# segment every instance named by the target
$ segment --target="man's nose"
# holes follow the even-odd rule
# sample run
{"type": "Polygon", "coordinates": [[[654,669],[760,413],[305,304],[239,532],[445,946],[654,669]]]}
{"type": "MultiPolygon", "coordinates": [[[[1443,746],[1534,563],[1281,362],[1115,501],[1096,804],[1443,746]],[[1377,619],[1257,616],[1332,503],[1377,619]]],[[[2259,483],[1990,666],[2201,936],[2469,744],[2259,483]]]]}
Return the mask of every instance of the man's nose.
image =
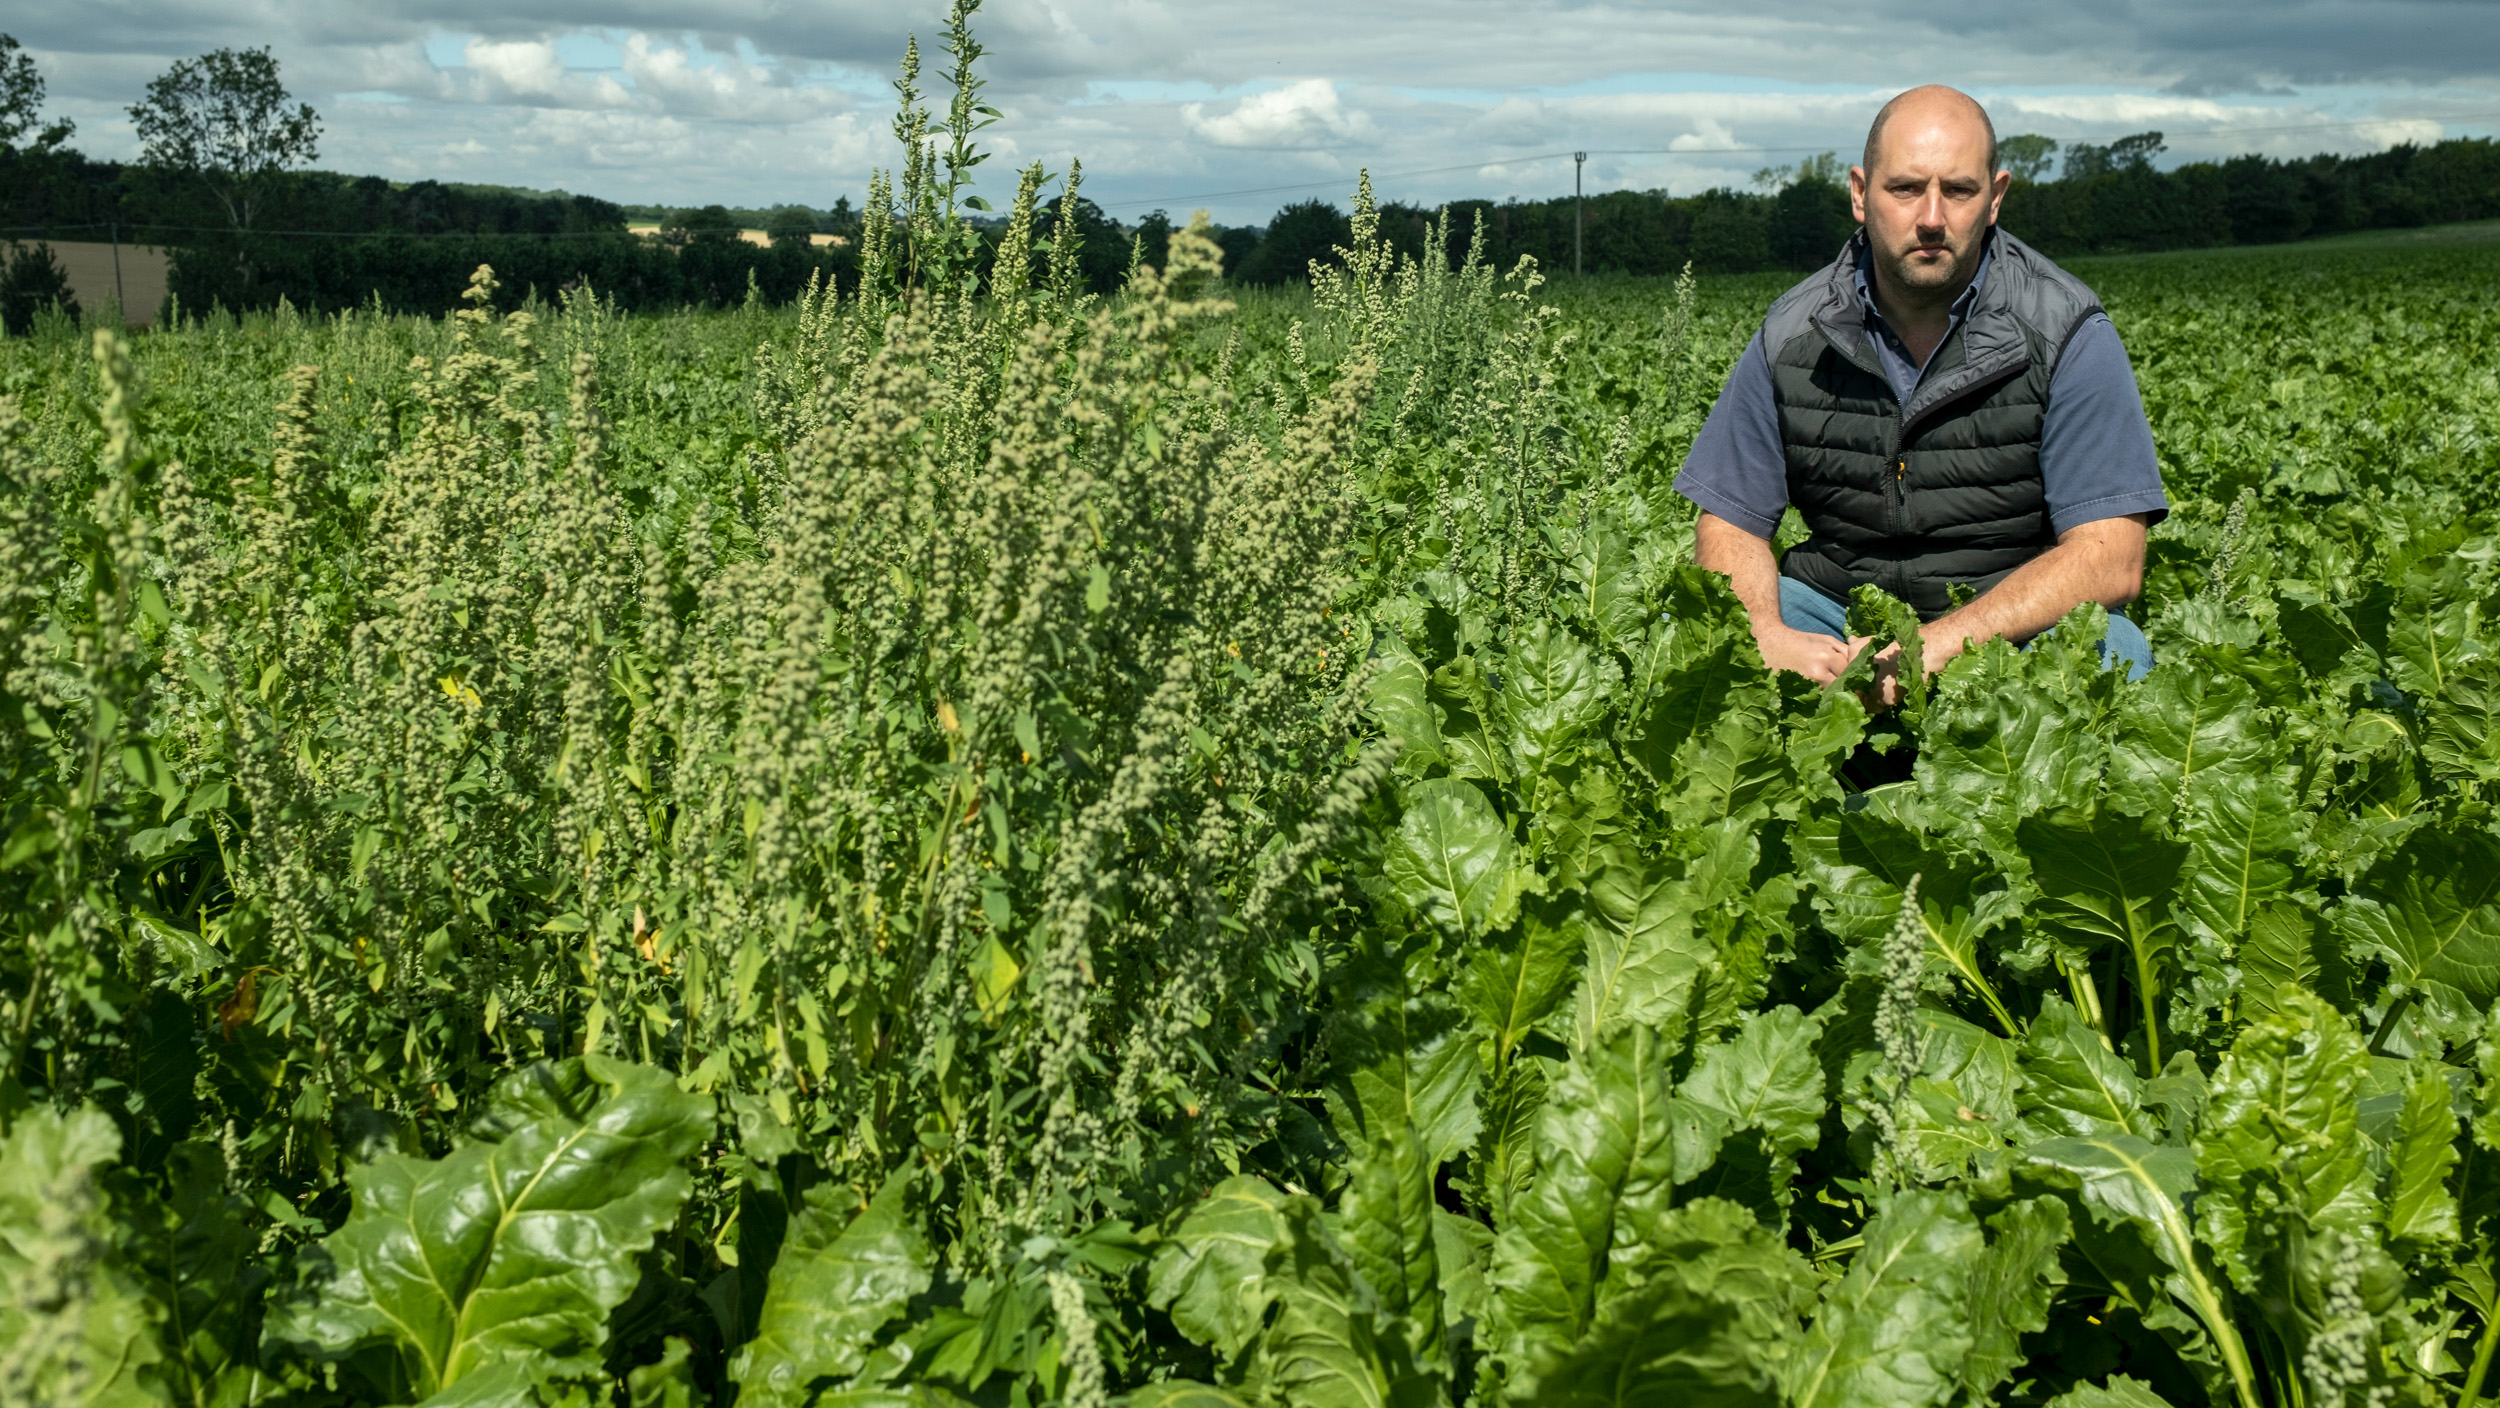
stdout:
{"type": "Polygon", "coordinates": [[[1940,189],[1931,186],[1919,202],[1916,213],[1917,222],[1922,228],[1939,229],[1946,224],[1944,203],[1940,189]]]}

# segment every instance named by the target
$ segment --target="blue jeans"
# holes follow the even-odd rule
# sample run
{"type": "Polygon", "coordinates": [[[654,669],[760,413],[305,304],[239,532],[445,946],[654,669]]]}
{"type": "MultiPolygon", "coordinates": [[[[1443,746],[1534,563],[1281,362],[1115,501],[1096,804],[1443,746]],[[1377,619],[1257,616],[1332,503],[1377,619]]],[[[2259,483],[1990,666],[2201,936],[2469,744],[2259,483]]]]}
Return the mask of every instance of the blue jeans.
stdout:
{"type": "MultiPolygon", "coordinates": [[[[1817,633],[1847,640],[1846,607],[1804,583],[1782,576],[1779,581],[1782,622],[1794,630],[1817,633]]],[[[2105,669],[2123,660],[2129,681],[2140,679],[2153,667],[2151,648],[2138,625],[2115,611],[2109,613],[2106,637],[2099,644],[2105,669]]]]}

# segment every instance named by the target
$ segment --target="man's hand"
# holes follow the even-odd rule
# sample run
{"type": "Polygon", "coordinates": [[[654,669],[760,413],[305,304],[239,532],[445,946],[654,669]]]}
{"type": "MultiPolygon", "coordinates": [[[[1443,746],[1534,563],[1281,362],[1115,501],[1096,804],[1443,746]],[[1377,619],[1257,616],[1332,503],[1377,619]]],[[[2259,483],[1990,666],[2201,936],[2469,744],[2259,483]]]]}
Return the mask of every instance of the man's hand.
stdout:
{"type": "Polygon", "coordinates": [[[1756,617],[1752,627],[1764,662],[1775,670],[1789,670],[1825,687],[1834,684],[1847,669],[1866,640],[1845,642],[1823,634],[1792,629],[1781,622],[1765,623],[1756,617]]]}
{"type": "Polygon", "coordinates": [[[1823,634],[1795,630],[1786,625],[1779,609],[1780,589],[1777,562],[1768,540],[1704,511],[1696,524],[1695,558],[1698,565],[1727,576],[1734,591],[1747,610],[1752,630],[1764,662],[1775,670],[1789,670],[1825,687],[1833,684],[1848,667],[1866,641],[1844,642],[1823,634]]]}
{"type": "MultiPolygon", "coordinates": [[[[1896,642],[1877,652],[1873,661],[1876,678],[1876,685],[1864,698],[1870,707],[1897,707],[1906,695],[1900,677],[1901,646],[1896,642]]],[[[1932,653],[1934,646],[1926,632],[1921,631],[1923,673],[1931,677],[1940,670],[1945,662],[1932,653]]]]}

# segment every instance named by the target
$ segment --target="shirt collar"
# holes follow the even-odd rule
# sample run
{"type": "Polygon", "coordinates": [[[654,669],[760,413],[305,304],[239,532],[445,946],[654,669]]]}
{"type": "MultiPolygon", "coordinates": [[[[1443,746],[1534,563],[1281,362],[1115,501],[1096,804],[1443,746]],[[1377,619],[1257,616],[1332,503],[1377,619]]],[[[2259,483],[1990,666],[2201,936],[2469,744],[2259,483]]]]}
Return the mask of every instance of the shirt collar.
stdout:
{"type": "MultiPolygon", "coordinates": [[[[1862,309],[1870,325],[1881,324],[1882,318],[1871,291],[1871,241],[1861,233],[1853,263],[1853,278],[1862,309]]],[[[1957,324],[1968,313],[1983,288],[1993,260],[1994,230],[1992,226],[1983,239],[1982,255],[1971,281],[1949,310],[1950,321],[1957,324]]]]}

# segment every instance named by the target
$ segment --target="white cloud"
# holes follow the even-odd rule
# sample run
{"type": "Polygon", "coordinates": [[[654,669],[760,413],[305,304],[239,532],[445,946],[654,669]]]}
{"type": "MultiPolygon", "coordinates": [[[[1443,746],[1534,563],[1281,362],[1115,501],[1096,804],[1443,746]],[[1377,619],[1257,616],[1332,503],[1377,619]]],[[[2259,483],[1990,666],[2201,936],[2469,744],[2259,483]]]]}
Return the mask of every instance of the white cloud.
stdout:
{"type": "Polygon", "coordinates": [[[621,67],[645,105],[669,112],[749,123],[792,122],[850,106],[848,97],[823,89],[799,90],[781,81],[772,69],[729,55],[714,55],[702,63],[690,48],[661,42],[644,33],[631,34],[626,40],[621,67]]]}
{"type": "Polygon", "coordinates": [[[1738,145],[1734,135],[1723,123],[1705,116],[1697,122],[1695,131],[1674,137],[1667,144],[1669,150],[1682,152],[1725,151],[1738,145]]]}
{"type": "MultiPolygon", "coordinates": [[[[1170,0],[996,0],[980,17],[989,99],[1008,116],[985,134],[984,193],[1002,203],[1023,163],[1085,161],[1088,192],[1118,216],[1208,204],[1220,220],[1254,223],[1301,195],[1345,197],[1358,166],[1373,170],[1384,200],[1567,193],[1574,149],[1590,149],[1589,189],[1743,185],[1755,167],[1856,145],[1882,98],[1917,81],[1953,81],[1988,100],[2002,129],[2093,142],[2157,127],[2177,159],[2378,149],[2394,142],[2490,132],[2500,104],[2500,0],[2179,0],[2084,10],[2065,0],[2004,0],[1975,10],[1886,0],[1376,0],[1363,6],[1290,0],[1221,8],[1170,0]]],[[[6,22],[52,80],[53,109],[78,119],[82,147],[103,158],[136,150],[124,109],[167,63],[222,45],[274,44],[289,87],[324,114],[322,165],[335,170],[508,182],[674,204],[858,198],[871,166],[895,166],[887,85],[908,32],[920,36],[929,102],[943,109],[942,0],[216,0],[104,0],[100,5],[18,6],[6,22]]]]}
{"type": "Polygon", "coordinates": [[[462,47],[465,67],[494,84],[505,96],[516,98],[557,98],[567,86],[568,75],[551,42],[511,42],[472,38],[462,47]]]}
{"type": "Polygon", "coordinates": [[[2403,143],[2430,144],[2442,140],[2446,134],[2445,124],[2428,119],[2403,119],[2367,123],[2354,128],[2356,134],[2368,141],[2384,147],[2392,147],[2403,143]]]}
{"type": "Polygon", "coordinates": [[[1304,149],[1338,147],[1371,139],[1377,134],[1368,113],[1343,106],[1335,83],[1316,77],[1238,100],[1227,112],[1210,113],[1206,104],[1192,102],[1181,105],[1180,116],[1190,129],[1216,146],[1232,148],[1304,149]]]}
{"type": "Polygon", "coordinates": [[[2316,113],[2295,107],[2228,106],[2214,101],[2171,94],[2121,93],[2094,95],[2065,94],[2041,96],[2019,95],[1996,101],[1991,113],[2002,130],[2014,121],[2046,119],[2067,124],[2113,125],[2138,129],[2162,123],[2203,125],[2316,122],[2316,113]]]}

